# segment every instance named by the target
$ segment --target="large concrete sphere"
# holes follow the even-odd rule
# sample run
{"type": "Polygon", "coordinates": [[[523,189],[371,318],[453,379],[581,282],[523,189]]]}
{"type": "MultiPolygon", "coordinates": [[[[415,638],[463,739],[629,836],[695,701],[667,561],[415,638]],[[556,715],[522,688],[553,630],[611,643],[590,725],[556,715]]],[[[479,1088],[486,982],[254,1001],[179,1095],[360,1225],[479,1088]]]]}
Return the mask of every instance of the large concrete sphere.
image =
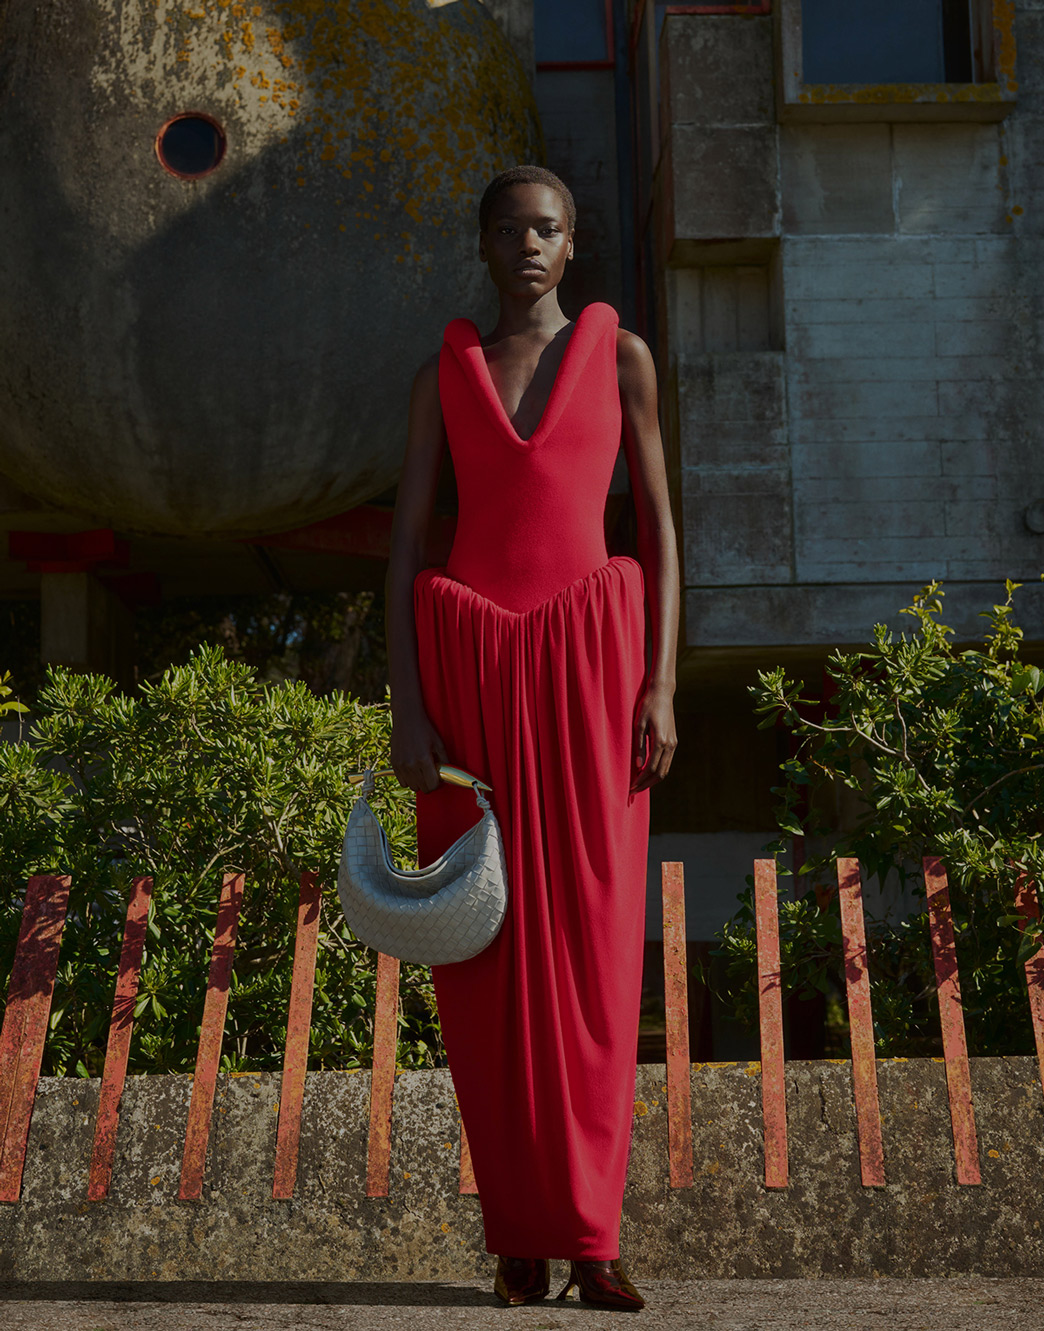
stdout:
{"type": "Polygon", "coordinates": [[[447,319],[484,307],[491,284],[477,257],[476,201],[491,174],[539,154],[539,127],[524,71],[479,0],[429,5],[416,0],[5,0],[0,16],[0,470],[37,498],[127,530],[174,534],[271,532],[332,515],[387,489],[402,464],[409,385],[417,366],[437,349],[447,319]],[[166,121],[190,111],[214,118],[226,136],[224,158],[210,174],[185,180],[161,166],[155,141],[166,121]]]}

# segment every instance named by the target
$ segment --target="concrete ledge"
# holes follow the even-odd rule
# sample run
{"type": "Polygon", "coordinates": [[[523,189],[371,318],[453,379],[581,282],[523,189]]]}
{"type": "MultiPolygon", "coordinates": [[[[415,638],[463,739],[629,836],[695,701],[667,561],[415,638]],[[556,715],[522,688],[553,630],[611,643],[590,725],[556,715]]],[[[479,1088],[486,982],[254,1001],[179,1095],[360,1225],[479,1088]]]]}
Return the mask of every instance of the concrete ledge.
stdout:
{"type": "MultiPolygon", "coordinates": [[[[896,633],[913,633],[917,621],[898,612],[933,576],[928,570],[920,581],[819,584],[812,585],[687,587],[685,591],[686,647],[709,648],[867,645],[872,639],[873,624],[883,621],[896,633]]],[[[957,642],[981,642],[988,625],[980,613],[1004,598],[1003,578],[995,581],[945,583],[941,622],[954,627],[957,642]]],[[[1027,642],[1044,641],[1044,585],[1029,578],[1015,595],[1015,621],[1023,628],[1027,642]]]]}
{"type": "MultiPolygon", "coordinates": [[[[297,1195],[291,1203],[271,1200],[279,1076],[270,1074],[220,1078],[202,1202],[176,1201],[190,1076],[132,1077],[124,1093],[112,1193],[105,1203],[86,1202],[86,1182],[99,1082],[45,1078],[35,1106],[21,1202],[0,1207],[0,1278],[3,1282],[472,1280],[490,1275],[477,1198],[458,1194],[458,1122],[449,1074],[405,1071],[396,1080],[390,1198],[365,1198],[367,1073],[312,1073],[307,1081],[297,1195]]],[[[873,1191],[861,1187],[849,1064],[792,1062],[787,1069],[791,1185],[778,1193],[764,1189],[759,1064],[693,1065],[692,1075],[695,1184],[673,1191],[667,1180],[667,1126],[663,1066],[640,1066],[622,1246],[634,1278],[982,1275],[1019,1276],[1044,1274],[1040,1197],[1044,1165],[1044,1104],[1035,1059],[973,1059],[972,1076],[983,1176],[981,1188],[958,1187],[954,1181],[944,1066],[930,1059],[879,1063],[887,1186],[873,1191]]]]}

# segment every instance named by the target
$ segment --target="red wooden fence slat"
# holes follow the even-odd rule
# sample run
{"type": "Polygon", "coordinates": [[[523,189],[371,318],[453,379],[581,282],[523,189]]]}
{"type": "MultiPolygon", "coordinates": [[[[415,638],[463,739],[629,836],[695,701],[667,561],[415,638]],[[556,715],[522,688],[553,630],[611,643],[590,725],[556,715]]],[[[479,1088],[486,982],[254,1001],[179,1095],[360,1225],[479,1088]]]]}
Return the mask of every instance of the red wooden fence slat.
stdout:
{"type": "Polygon", "coordinates": [[[384,954],[378,954],[374,1024],[373,1063],[371,1077],[367,1180],[366,1196],[388,1196],[391,1144],[391,1128],[397,1048],[398,1012],[399,960],[384,954]]]}
{"type": "Polygon", "coordinates": [[[782,1188],[788,1186],[788,1154],[778,914],[778,904],[775,860],[763,859],[754,862],[756,927],[759,994],[759,1012],[765,1164],[765,1187],[782,1188]]]}
{"type": "Polygon", "coordinates": [[[947,877],[941,861],[936,857],[924,857],[923,864],[929,912],[929,923],[937,985],[943,1046],[954,1146],[957,1183],[972,1185],[981,1183],[976,1129],[971,1089],[970,1073],[947,877]]]}
{"type": "Polygon", "coordinates": [[[179,1193],[179,1200],[200,1200],[228,1001],[234,955],[236,932],[244,885],[244,874],[224,874],[220,897],[210,969],[187,1124],[179,1193]]]}
{"type": "Polygon", "coordinates": [[[298,912],[292,980],[280,1093],[274,1178],[272,1195],[274,1199],[287,1200],[293,1198],[297,1173],[303,1103],[307,1066],[321,904],[321,886],[316,872],[305,871],[300,874],[298,912]]]}
{"type": "MultiPolygon", "coordinates": [[[[1042,1089],[1044,1092],[1044,947],[1025,962],[1025,970],[1032,1023],[1042,1089]]],[[[1017,881],[1016,894],[1016,908],[1023,925],[1040,918],[1039,903],[1034,885],[1025,874],[1020,874],[1017,881]]]]}
{"type": "Polygon", "coordinates": [[[675,1188],[691,1186],[693,1182],[693,1159],[686,939],[684,891],[684,868],[682,862],[661,862],[662,888],[664,981],[665,990],[667,1099],[670,1187],[675,1188]]]}
{"type": "Polygon", "coordinates": [[[478,1190],[475,1178],[470,1149],[462,1120],[460,1130],[460,1171],[459,1194],[464,1195],[477,1194],[478,1190]]]}
{"type": "Polygon", "coordinates": [[[88,1201],[105,1200],[110,1185],[119,1115],[119,1107],[126,1076],[149,908],[153,889],[153,878],[138,877],[133,880],[127,911],[102,1079],[88,1182],[88,1201]]]}
{"type": "Polygon", "coordinates": [[[857,1117],[861,1180],[864,1186],[883,1187],[885,1183],[882,1135],[863,905],[861,874],[858,859],[838,858],[837,870],[852,1058],[853,1086],[857,1117]]]}
{"type": "Polygon", "coordinates": [[[68,876],[39,875],[28,881],[0,1042],[0,1202],[15,1202],[19,1200],[33,1107],[41,1068],[71,881],[68,876]]]}

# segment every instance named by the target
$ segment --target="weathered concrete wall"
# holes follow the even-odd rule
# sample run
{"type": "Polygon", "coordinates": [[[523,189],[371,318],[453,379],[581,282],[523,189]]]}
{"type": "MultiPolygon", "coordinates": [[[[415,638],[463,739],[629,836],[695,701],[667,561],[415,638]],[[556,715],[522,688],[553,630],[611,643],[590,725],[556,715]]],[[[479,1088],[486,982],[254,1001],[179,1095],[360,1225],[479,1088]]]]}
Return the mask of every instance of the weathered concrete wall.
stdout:
{"type": "MultiPolygon", "coordinates": [[[[365,1198],[368,1074],[317,1073],[308,1075],[297,1192],[292,1203],[271,1200],[279,1079],[271,1074],[220,1078],[203,1201],[176,1202],[190,1077],[132,1077],[125,1089],[111,1198],[88,1204],[86,1182],[99,1082],[44,1080],[34,1112],[22,1201],[0,1208],[0,1280],[465,1279],[492,1269],[482,1246],[479,1202],[458,1194],[457,1116],[448,1072],[406,1072],[397,1077],[389,1199],[365,1198]]],[[[840,1063],[792,1063],[787,1067],[791,1184],[772,1193],[763,1188],[759,1065],[694,1065],[692,1075],[695,1184],[672,1191],[667,1182],[667,1129],[663,1066],[640,1067],[621,1248],[635,1278],[717,1276],[1040,1274],[1044,1271],[1039,1185],[1044,1159],[1044,1101],[1034,1059],[973,1059],[972,1079],[983,1173],[982,1187],[960,1188],[954,1182],[944,1067],[931,1059],[879,1063],[888,1185],[876,1191],[860,1186],[850,1068],[840,1063]]]]}
{"type": "MultiPolygon", "coordinates": [[[[1038,295],[1044,244],[1040,164],[1044,122],[1044,27],[1038,3],[1017,4],[1018,104],[1003,122],[902,123],[882,90],[865,123],[777,123],[771,88],[780,81],[769,20],[693,15],[666,18],[660,51],[665,116],[658,193],[668,339],[663,360],[674,396],[667,413],[677,432],[675,485],[683,520],[687,594],[686,644],[695,649],[864,641],[874,620],[889,620],[917,586],[942,577],[951,601],[982,610],[1005,577],[1034,582],[1044,564],[1044,460],[1041,431],[1044,366],[1044,307],[1038,295]]],[[[1028,636],[1044,638],[1044,604],[1024,599],[1028,636]]]]}
{"type": "MultiPolygon", "coordinates": [[[[402,464],[409,385],[418,365],[437,351],[446,318],[455,313],[484,318],[494,291],[476,257],[477,201],[491,175],[543,151],[527,72],[485,6],[473,0],[433,7],[410,0],[266,0],[252,5],[107,0],[84,9],[76,0],[8,0],[0,10],[0,400],[0,469],[32,497],[126,532],[259,534],[295,527],[344,511],[390,487],[402,464]],[[167,119],[194,111],[215,118],[226,135],[225,157],[209,174],[181,179],[162,168],[154,144],[167,119]]],[[[502,4],[516,36],[525,29],[525,5],[502,4]]]]}

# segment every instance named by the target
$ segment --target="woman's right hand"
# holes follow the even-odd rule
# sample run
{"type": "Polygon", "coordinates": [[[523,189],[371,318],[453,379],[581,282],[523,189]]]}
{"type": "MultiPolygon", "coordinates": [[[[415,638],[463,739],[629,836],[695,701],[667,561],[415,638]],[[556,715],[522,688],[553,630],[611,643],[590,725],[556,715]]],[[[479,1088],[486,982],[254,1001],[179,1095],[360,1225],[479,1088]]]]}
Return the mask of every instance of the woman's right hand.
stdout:
{"type": "Polygon", "coordinates": [[[451,762],[440,736],[423,708],[415,712],[393,716],[391,743],[391,765],[400,784],[419,793],[430,793],[441,785],[438,767],[451,762]]]}

